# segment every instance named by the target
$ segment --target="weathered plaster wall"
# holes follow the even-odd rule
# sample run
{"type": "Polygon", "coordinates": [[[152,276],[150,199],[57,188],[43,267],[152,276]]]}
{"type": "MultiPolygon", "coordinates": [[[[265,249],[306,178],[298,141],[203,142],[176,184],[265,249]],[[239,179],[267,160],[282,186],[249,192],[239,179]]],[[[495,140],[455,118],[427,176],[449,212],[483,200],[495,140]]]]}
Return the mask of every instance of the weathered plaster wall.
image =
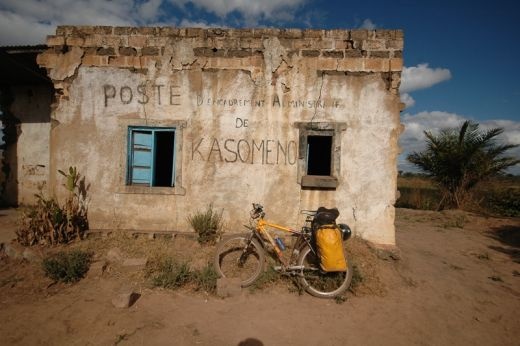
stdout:
{"type": "Polygon", "coordinates": [[[60,194],[60,181],[55,171],[75,164],[91,184],[90,220],[92,228],[189,230],[186,220],[187,215],[212,203],[217,208],[223,208],[228,231],[240,231],[253,201],[265,204],[269,218],[297,227],[301,222],[300,209],[314,209],[321,205],[337,206],[342,214],[340,218],[350,224],[355,232],[372,241],[384,244],[394,244],[394,207],[396,186],[400,104],[398,92],[402,62],[403,35],[401,31],[285,30],[268,29],[240,30],[155,28],[59,27],[55,36],[48,37],[49,50],[38,57],[38,62],[47,68],[57,90],[57,100],[51,138],[51,188],[60,194]],[[176,188],[140,188],[125,185],[128,125],[145,125],[176,126],[182,139],[178,169],[176,188]],[[338,157],[338,187],[334,190],[302,189],[298,175],[300,153],[298,123],[335,123],[342,128],[334,150],[338,157]]]}
{"type": "Polygon", "coordinates": [[[48,192],[47,182],[49,181],[49,167],[50,155],[49,151],[50,133],[50,115],[53,92],[50,87],[44,85],[40,86],[20,86],[12,87],[13,102],[8,111],[21,122],[17,125],[18,141],[7,148],[6,153],[9,165],[15,171],[11,171],[6,182],[6,190],[4,194],[7,203],[12,205],[23,204],[30,204],[35,202],[35,195],[41,191],[45,193],[48,192]]]}

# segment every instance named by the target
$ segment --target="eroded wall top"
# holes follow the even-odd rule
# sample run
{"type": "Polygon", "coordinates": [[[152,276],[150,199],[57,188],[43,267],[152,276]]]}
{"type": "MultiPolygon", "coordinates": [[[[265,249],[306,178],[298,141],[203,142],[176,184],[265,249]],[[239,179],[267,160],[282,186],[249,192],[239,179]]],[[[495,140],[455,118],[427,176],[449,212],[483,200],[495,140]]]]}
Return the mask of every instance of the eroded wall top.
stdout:
{"type": "Polygon", "coordinates": [[[194,69],[240,69],[249,71],[254,80],[270,81],[276,78],[277,71],[282,70],[284,64],[291,66],[297,61],[321,71],[376,72],[390,73],[388,90],[397,95],[402,67],[403,32],[399,30],[310,30],[288,29],[216,29],[153,27],[58,26],[55,36],[48,36],[47,40],[48,50],[38,56],[38,62],[41,66],[46,67],[58,93],[58,97],[67,97],[68,87],[77,72],[78,66],[111,67],[131,69],[137,72],[149,73],[149,69],[173,70],[194,69]]]}

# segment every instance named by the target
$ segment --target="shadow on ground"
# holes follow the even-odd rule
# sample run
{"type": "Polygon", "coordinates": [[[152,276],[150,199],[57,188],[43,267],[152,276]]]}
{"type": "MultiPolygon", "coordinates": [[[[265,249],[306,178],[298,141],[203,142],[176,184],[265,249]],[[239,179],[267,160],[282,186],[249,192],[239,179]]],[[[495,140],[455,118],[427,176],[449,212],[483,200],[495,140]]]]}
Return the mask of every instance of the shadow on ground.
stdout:
{"type": "Polygon", "coordinates": [[[494,250],[508,255],[512,258],[515,263],[520,263],[520,226],[506,225],[492,228],[488,233],[488,236],[500,242],[503,246],[490,245],[489,248],[494,250]]]}

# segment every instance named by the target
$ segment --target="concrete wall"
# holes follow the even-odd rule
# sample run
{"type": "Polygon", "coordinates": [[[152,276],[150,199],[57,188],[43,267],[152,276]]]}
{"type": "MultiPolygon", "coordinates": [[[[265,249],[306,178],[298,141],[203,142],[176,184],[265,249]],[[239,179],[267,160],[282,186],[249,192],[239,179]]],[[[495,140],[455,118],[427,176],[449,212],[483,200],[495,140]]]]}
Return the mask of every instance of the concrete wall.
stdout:
{"type": "Polygon", "coordinates": [[[264,203],[270,219],[296,227],[302,223],[301,209],[315,209],[321,205],[339,207],[342,221],[349,223],[355,232],[376,243],[394,244],[394,207],[396,186],[400,104],[398,90],[402,65],[402,32],[389,30],[371,31],[276,30],[272,29],[248,30],[85,27],[59,27],[55,36],[48,37],[49,50],[39,56],[38,63],[47,68],[57,90],[57,105],[52,115],[50,187],[58,194],[64,193],[56,170],[75,165],[91,184],[89,217],[91,228],[102,228],[190,231],[185,216],[212,203],[218,209],[223,208],[228,233],[241,231],[252,202],[264,203]],[[132,125],[177,127],[177,174],[175,188],[129,186],[126,181],[128,128],[132,125]],[[334,127],[334,171],[338,186],[334,189],[301,188],[303,153],[300,148],[302,126],[334,127]]]}
{"type": "Polygon", "coordinates": [[[21,86],[11,87],[11,92],[13,96],[13,101],[9,108],[10,113],[20,121],[17,127],[18,139],[16,143],[9,146],[4,154],[11,169],[7,178],[4,196],[9,205],[27,205],[35,202],[35,195],[41,191],[47,194],[48,190],[50,151],[49,153],[50,133],[50,116],[53,91],[49,86],[42,85],[40,86],[21,86]]]}

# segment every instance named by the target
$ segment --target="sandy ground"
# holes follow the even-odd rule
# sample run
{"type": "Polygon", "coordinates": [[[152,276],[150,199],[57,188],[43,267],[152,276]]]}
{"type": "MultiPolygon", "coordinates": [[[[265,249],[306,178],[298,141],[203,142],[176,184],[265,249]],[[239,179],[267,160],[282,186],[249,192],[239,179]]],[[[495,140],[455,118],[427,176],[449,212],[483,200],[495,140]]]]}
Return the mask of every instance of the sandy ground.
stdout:
{"type": "MultiPolygon", "coordinates": [[[[384,295],[349,295],[344,303],[339,304],[333,300],[323,300],[295,293],[280,285],[254,292],[247,291],[238,297],[223,299],[187,290],[174,291],[139,287],[140,299],[129,309],[118,309],[112,306],[111,300],[122,285],[128,284],[129,276],[108,274],[98,278],[88,277],[75,285],[52,284],[30,263],[20,263],[4,259],[0,264],[0,339],[3,345],[318,345],[519,345],[520,335],[520,220],[478,217],[470,214],[429,212],[400,209],[397,213],[397,241],[402,257],[399,261],[377,260],[377,272],[384,287],[384,295]]],[[[0,233],[9,233],[12,217],[0,212],[0,233]]]]}

